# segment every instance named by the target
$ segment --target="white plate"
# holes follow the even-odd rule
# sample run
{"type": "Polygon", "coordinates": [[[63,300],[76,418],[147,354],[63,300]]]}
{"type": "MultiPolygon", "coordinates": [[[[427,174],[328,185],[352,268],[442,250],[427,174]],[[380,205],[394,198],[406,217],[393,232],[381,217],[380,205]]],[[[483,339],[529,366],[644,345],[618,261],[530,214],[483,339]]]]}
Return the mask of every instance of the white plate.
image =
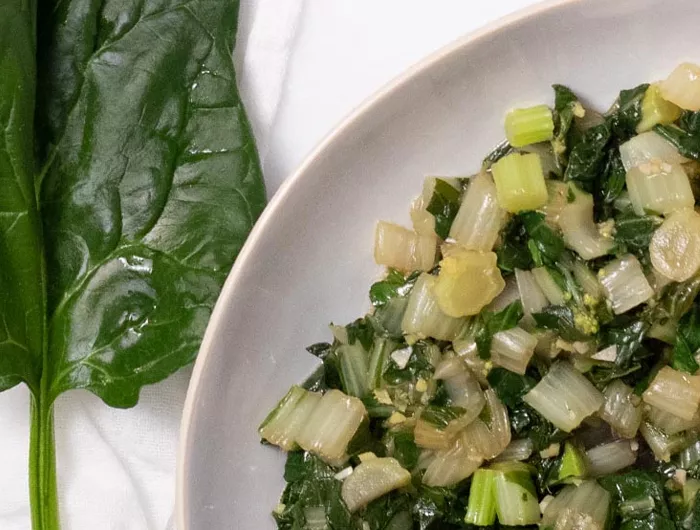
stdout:
{"type": "Polygon", "coordinates": [[[665,76],[680,60],[700,60],[700,3],[695,0],[573,0],[542,3],[463,39],[425,60],[378,94],[338,128],[281,188],[256,226],[227,281],[208,328],[194,372],[185,408],[178,474],[178,521],[180,530],[275,529],[270,513],[283,489],[283,456],[278,450],[260,445],[255,428],[292,384],[302,381],[317,364],[304,348],[313,342],[329,340],[328,322],[348,323],[369,309],[367,290],[380,271],[371,258],[375,221],[385,219],[407,224],[410,200],[419,193],[425,175],[468,175],[477,169],[483,156],[503,137],[502,118],[508,108],[552,101],[551,83],[564,83],[602,110],[613,101],[620,89],[665,76]]]}

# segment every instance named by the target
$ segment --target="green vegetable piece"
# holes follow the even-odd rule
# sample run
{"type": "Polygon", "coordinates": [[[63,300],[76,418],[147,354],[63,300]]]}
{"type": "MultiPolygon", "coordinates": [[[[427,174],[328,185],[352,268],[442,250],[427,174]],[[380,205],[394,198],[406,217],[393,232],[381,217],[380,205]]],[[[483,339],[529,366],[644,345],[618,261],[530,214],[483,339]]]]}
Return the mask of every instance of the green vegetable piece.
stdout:
{"type": "Polygon", "coordinates": [[[63,2],[59,5],[41,5],[41,33],[35,35],[37,3],[10,0],[0,3],[0,180],[3,184],[0,224],[2,231],[0,282],[4,340],[0,341],[0,391],[25,381],[32,394],[30,465],[30,496],[34,528],[50,529],[58,527],[53,436],[52,406],[58,396],[69,389],[87,389],[113,407],[134,407],[143,386],[162,380],[195,358],[206,325],[228,271],[266,200],[255,144],[236,87],[230,52],[235,38],[238,2],[231,0],[182,4],[173,0],[152,4],[63,2]]]}
{"type": "Polygon", "coordinates": [[[642,119],[643,113],[643,103],[649,84],[642,84],[634,88],[621,91],[618,98],[616,107],[614,112],[608,117],[613,133],[620,142],[625,141],[637,133],[637,128],[642,119]]]}
{"type": "Polygon", "coordinates": [[[497,192],[498,202],[503,209],[513,213],[540,208],[547,202],[548,195],[541,163],[538,154],[526,154],[512,153],[502,158],[492,166],[492,172],[497,192]]]}
{"type": "Polygon", "coordinates": [[[555,84],[553,87],[555,94],[554,119],[554,137],[552,141],[553,152],[554,151],[558,166],[562,169],[566,166],[567,160],[567,136],[573,122],[575,115],[583,116],[585,112],[576,95],[568,88],[562,85],[555,84]]]}
{"type": "Polygon", "coordinates": [[[671,363],[674,368],[694,375],[700,367],[694,356],[700,348],[700,308],[695,304],[680,320],[678,326],[675,345],[673,350],[671,363]]]}
{"type": "Polygon", "coordinates": [[[473,476],[469,493],[468,508],[464,521],[469,524],[477,526],[489,526],[495,523],[496,515],[496,501],[495,480],[498,472],[494,470],[481,468],[476,471],[473,476]]]}
{"type": "Polygon", "coordinates": [[[435,187],[430,201],[426,209],[430,213],[435,217],[435,231],[440,238],[445,239],[449,236],[450,229],[460,207],[460,192],[444,180],[437,178],[435,181],[435,187]]]}
{"type": "Polygon", "coordinates": [[[479,321],[475,338],[480,358],[485,359],[490,358],[490,352],[493,336],[498,332],[514,328],[523,317],[524,314],[522,304],[520,300],[516,300],[500,312],[495,313],[487,311],[483,311],[478,315],[479,321]]]}
{"type": "Polygon", "coordinates": [[[571,148],[568,164],[564,176],[565,181],[575,181],[579,187],[588,192],[593,192],[599,175],[604,168],[606,160],[608,143],[611,137],[611,128],[606,122],[586,130],[583,134],[581,140],[571,148]]]}
{"type": "Polygon", "coordinates": [[[666,100],[661,96],[661,92],[657,83],[649,85],[642,100],[641,109],[642,119],[637,125],[636,129],[637,133],[641,133],[650,130],[656,125],[667,125],[676,121],[682,115],[682,110],[676,105],[666,100]]]}
{"type": "Polygon", "coordinates": [[[509,143],[515,147],[523,147],[528,145],[553,139],[554,124],[551,110],[545,105],[539,105],[523,109],[516,109],[508,113],[505,119],[505,127],[506,137],[509,143]]]}
{"type": "Polygon", "coordinates": [[[584,478],[587,473],[587,468],[585,454],[571,442],[566,442],[564,446],[564,450],[558,472],[558,481],[567,481],[567,479],[571,479],[584,478]]]}

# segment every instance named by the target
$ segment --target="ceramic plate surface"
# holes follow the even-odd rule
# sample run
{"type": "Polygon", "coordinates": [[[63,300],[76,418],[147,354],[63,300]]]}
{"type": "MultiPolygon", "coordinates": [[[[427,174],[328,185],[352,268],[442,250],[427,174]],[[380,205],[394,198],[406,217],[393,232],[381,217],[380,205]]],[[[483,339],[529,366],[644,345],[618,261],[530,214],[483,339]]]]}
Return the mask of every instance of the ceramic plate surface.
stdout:
{"type": "Polygon", "coordinates": [[[194,372],[185,409],[178,474],[178,523],[181,530],[272,530],[276,526],[269,515],[283,488],[283,453],[260,444],[255,428],[291,385],[303,381],[317,364],[305,350],[306,345],[329,340],[328,322],[347,323],[369,310],[368,288],[381,272],[372,259],[373,235],[376,220],[383,219],[409,225],[409,203],[420,191],[426,175],[465,176],[478,170],[482,157],[503,138],[502,119],[509,108],[552,101],[551,83],[569,84],[585,101],[602,109],[613,101],[620,89],[663,77],[681,60],[700,60],[700,3],[695,0],[562,0],[540,4],[463,39],[423,61],[369,101],[334,132],[281,188],[253,231],[226,284],[208,328],[194,372]]]}

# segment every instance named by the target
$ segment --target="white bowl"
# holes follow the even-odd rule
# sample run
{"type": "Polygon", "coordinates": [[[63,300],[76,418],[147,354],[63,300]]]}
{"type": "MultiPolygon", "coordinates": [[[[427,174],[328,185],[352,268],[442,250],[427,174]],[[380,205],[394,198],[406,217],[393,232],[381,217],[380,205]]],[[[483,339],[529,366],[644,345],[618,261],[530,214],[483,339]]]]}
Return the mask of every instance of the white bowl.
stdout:
{"type": "Polygon", "coordinates": [[[331,134],[276,195],[257,224],[228,279],[211,320],[195,368],[185,408],[178,476],[178,522],[180,530],[275,529],[270,513],[283,489],[283,453],[260,444],[255,428],[292,383],[301,382],[317,364],[304,347],[329,338],[328,322],[346,323],[368,311],[368,288],[381,271],[372,261],[373,232],[376,220],[385,219],[407,224],[410,200],[419,193],[425,175],[468,175],[478,169],[482,157],[503,137],[502,116],[511,107],[552,101],[551,83],[568,84],[584,99],[604,110],[622,89],[663,77],[680,61],[700,59],[700,3],[695,0],[617,0],[557,1],[537,5],[465,38],[430,57],[379,93],[331,134]]]}

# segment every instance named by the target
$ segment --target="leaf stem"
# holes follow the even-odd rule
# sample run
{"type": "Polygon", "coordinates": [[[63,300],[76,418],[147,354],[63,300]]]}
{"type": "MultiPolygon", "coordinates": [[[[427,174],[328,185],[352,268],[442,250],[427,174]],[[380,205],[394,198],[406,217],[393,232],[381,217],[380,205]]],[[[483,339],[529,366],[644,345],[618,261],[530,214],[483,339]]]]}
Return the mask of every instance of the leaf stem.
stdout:
{"type": "Polygon", "coordinates": [[[33,530],[60,530],[57,494],[55,447],[53,424],[53,408],[45,393],[42,384],[42,390],[40,397],[33,397],[31,405],[31,422],[29,468],[29,482],[32,523],[33,530]]]}

